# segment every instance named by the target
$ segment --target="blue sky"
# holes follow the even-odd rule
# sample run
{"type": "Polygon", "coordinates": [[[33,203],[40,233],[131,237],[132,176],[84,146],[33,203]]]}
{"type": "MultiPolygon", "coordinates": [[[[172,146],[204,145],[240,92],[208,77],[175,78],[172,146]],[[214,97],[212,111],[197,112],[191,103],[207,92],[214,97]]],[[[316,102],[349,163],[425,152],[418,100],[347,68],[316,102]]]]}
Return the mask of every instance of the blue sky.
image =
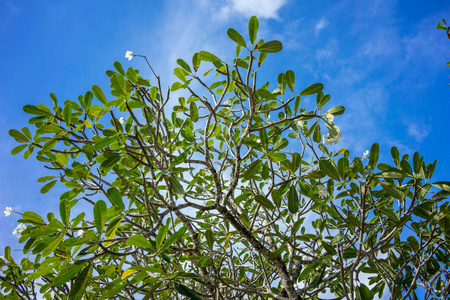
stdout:
{"type": "MultiPolygon", "coordinates": [[[[248,18],[256,14],[260,22],[259,36],[266,40],[279,39],[284,45],[283,52],[268,56],[263,79],[275,82],[277,74],[290,69],[295,72],[297,92],[316,81],[325,84],[325,92],[331,94],[330,106],[344,105],[347,111],[335,121],[344,135],[337,146],[349,148],[354,156],[359,156],[375,142],[381,144],[381,160],[391,162],[390,147],[396,145],[402,154],[418,151],[428,161],[439,160],[434,180],[450,180],[448,117],[450,110],[450,69],[445,65],[450,59],[450,41],[443,32],[436,30],[436,23],[444,18],[450,19],[450,1],[396,1],[386,0],[356,1],[233,0],[227,1],[208,0],[138,1],[12,1],[0,0],[0,53],[3,61],[0,70],[0,90],[2,109],[0,121],[1,155],[0,192],[0,209],[9,206],[20,212],[31,210],[44,215],[50,211],[58,211],[58,199],[64,188],[58,187],[43,196],[39,192],[42,185],[36,182],[37,178],[51,173],[32,157],[26,162],[21,155],[11,156],[9,151],[18,144],[6,134],[9,129],[27,127],[27,116],[21,109],[26,104],[52,103],[48,95],[52,91],[62,103],[66,99],[75,100],[95,83],[107,91],[109,86],[105,72],[116,59],[126,68],[130,66],[142,69],[142,73],[150,78],[150,71],[138,57],[129,61],[123,56],[127,50],[146,56],[167,87],[174,79],[173,71],[177,57],[190,61],[192,54],[201,50],[207,50],[231,62],[236,46],[226,35],[226,29],[232,27],[246,35],[248,18]]],[[[7,218],[0,214],[0,249],[10,244],[15,249],[21,249],[12,233],[16,226],[17,214],[7,218]]]]}

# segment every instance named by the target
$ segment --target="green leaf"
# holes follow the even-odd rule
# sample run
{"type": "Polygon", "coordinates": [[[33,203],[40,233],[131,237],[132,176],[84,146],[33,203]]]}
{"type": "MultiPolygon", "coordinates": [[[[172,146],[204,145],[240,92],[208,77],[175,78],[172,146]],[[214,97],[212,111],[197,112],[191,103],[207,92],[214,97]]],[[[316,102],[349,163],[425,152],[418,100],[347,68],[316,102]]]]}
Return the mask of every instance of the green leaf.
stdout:
{"type": "MultiPolygon", "coordinates": [[[[10,136],[14,138],[17,142],[24,143],[28,143],[29,141],[29,140],[24,134],[19,131],[15,129],[10,129],[8,132],[10,136]]],[[[26,145],[25,146],[26,148],[26,145]]]]}
{"type": "Polygon", "coordinates": [[[436,25],[437,30],[447,30],[447,27],[443,25],[442,26],[442,22],[438,22],[437,27],[436,25]]]}
{"type": "Polygon", "coordinates": [[[375,169],[376,164],[378,163],[379,153],[379,145],[378,143],[374,143],[371,148],[370,153],[368,166],[372,169],[375,169]]]}
{"type": "Polygon", "coordinates": [[[336,168],[333,163],[327,160],[320,160],[319,163],[319,167],[326,175],[335,180],[339,181],[340,179],[338,170],[336,168]]]}
{"type": "Polygon", "coordinates": [[[179,79],[183,82],[186,82],[186,71],[181,68],[175,68],[174,71],[174,73],[178,79],[179,79]]]}
{"type": "Polygon", "coordinates": [[[348,158],[344,157],[343,157],[338,160],[338,172],[341,178],[345,179],[350,170],[349,166],[349,162],[348,158]]]}
{"type": "Polygon", "coordinates": [[[321,243],[326,252],[331,255],[336,255],[337,253],[335,249],[329,244],[323,241],[321,243]]]}
{"type": "Polygon", "coordinates": [[[378,210],[395,222],[399,222],[400,220],[399,216],[394,212],[394,210],[388,207],[379,207],[378,210]]]}
{"type": "Polygon", "coordinates": [[[396,186],[390,183],[382,181],[379,181],[379,182],[381,186],[388,194],[396,199],[401,200],[403,199],[403,192],[396,186]]]}
{"type": "Polygon", "coordinates": [[[265,197],[266,196],[260,195],[255,195],[255,201],[262,205],[266,208],[270,210],[271,210],[275,209],[275,207],[270,200],[265,197]]]}
{"type": "Polygon", "coordinates": [[[84,268],[75,280],[74,284],[71,287],[70,293],[69,296],[69,300],[81,300],[83,296],[86,291],[86,287],[87,283],[90,278],[91,271],[91,267],[89,264],[88,266],[84,268]]]}
{"type": "Polygon", "coordinates": [[[229,28],[227,31],[227,33],[228,37],[239,45],[243,47],[246,47],[246,43],[244,38],[241,35],[241,34],[234,29],[233,28],[229,28]]]}
{"type": "Polygon", "coordinates": [[[446,181],[440,181],[438,182],[432,183],[432,185],[445,191],[450,192],[450,182],[446,181]]]}
{"type": "Polygon", "coordinates": [[[276,95],[275,95],[269,91],[261,88],[257,90],[257,93],[260,98],[270,100],[275,100],[277,99],[276,95]]]}
{"type": "Polygon", "coordinates": [[[198,59],[202,61],[215,62],[220,62],[220,59],[218,57],[213,54],[206,51],[200,51],[198,54],[198,59]]]}
{"type": "Polygon", "coordinates": [[[185,227],[183,227],[169,237],[159,250],[159,252],[162,252],[169,248],[172,244],[176,242],[185,232],[187,228],[185,227]]]}
{"type": "Polygon", "coordinates": [[[122,210],[126,209],[125,208],[125,206],[121,196],[119,192],[116,188],[109,188],[107,191],[107,195],[111,202],[122,210]]]}
{"type": "Polygon", "coordinates": [[[38,107],[31,105],[27,105],[23,106],[23,111],[26,113],[34,115],[43,116],[49,116],[53,115],[49,112],[38,108],[38,107]]]}
{"type": "Polygon", "coordinates": [[[398,149],[395,146],[391,148],[391,154],[394,162],[397,167],[399,167],[400,163],[400,157],[398,149]]]}
{"type": "Polygon", "coordinates": [[[126,82],[123,75],[119,74],[120,73],[115,73],[114,76],[111,77],[111,83],[114,89],[118,91],[118,92],[122,94],[126,94],[126,82]]]}
{"type": "Polygon", "coordinates": [[[322,141],[322,137],[320,127],[320,125],[317,125],[314,130],[313,135],[313,141],[317,142],[315,143],[320,143],[322,141]]]}
{"type": "Polygon", "coordinates": [[[131,236],[127,241],[127,244],[136,246],[137,247],[141,247],[150,249],[154,249],[153,245],[151,244],[149,240],[142,235],[140,234],[139,234],[131,236]]]}
{"type": "Polygon", "coordinates": [[[119,138],[119,136],[113,136],[109,137],[105,137],[97,141],[94,145],[94,150],[99,150],[103,149],[111,144],[119,138]]]}
{"type": "Polygon", "coordinates": [[[35,213],[30,211],[27,211],[22,214],[22,218],[30,223],[38,225],[44,225],[46,224],[42,217],[35,213]]]}
{"type": "Polygon", "coordinates": [[[65,283],[71,279],[85,266],[87,262],[83,260],[84,261],[77,261],[63,269],[52,281],[52,286],[56,287],[61,285],[65,283]]]}
{"type": "Polygon", "coordinates": [[[321,269],[320,273],[315,275],[311,280],[308,291],[309,290],[313,290],[318,287],[321,283],[325,272],[325,267],[324,265],[321,269]]]}
{"type": "Polygon", "coordinates": [[[291,70],[289,70],[285,72],[285,76],[286,82],[291,92],[295,91],[294,90],[295,79],[295,75],[293,71],[291,70]]]}
{"type": "Polygon", "coordinates": [[[299,208],[299,196],[294,186],[291,186],[288,192],[288,209],[290,213],[294,214],[298,212],[299,208]]]}
{"type": "Polygon", "coordinates": [[[58,140],[54,138],[51,139],[44,143],[43,148],[42,146],[42,151],[47,152],[51,151],[58,142],[58,140]]]}
{"type": "Polygon", "coordinates": [[[275,142],[273,146],[272,151],[277,151],[282,149],[288,146],[289,143],[287,139],[283,138],[280,139],[276,142],[275,142]]]}
{"type": "Polygon", "coordinates": [[[257,36],[257,32],[259,28],[259,22],[257,17],[256,16],[252,16],[249,21],[248,27],[249,31],[249,37],[251,44],[254,44],[256,40],[257,36]]]}
{"type": "Polygon", "coordinates": [[[282,246],[275,250],[270,253],[268,258],[271,260],[275,260],[276,259],[286,250],[287,250],[287,246],[285,245],[282,246]]]}
{"type": "Polygon", "coordinates": [[[281,207],[281,203],[282,199],[280,191],[277,189],[273,189],[271,193],[271,195],[272,199],[275,204],[277,208],[279,208],[281,207]]]}
{"type": "Polygon", "coordinates": [[[247,180],[251,179],[259,170],[261,166],[261,162],[260,160],[256,160],[249,165],[247,169],[243,174],[243,178],[247,180]]]}
{"type": "Polygon", "coordinates": [[[11,155],[16,155],[26,148],[29,145],[24,144],[22,145],[21,145],[14,147],[11,151],[11,155]]]}
{"type": "Polygon", "coordinates": [[[187,150],[176,157],[169,166],[167,170],[168,171],[172,170],[174,167],[185,162],[189,153],[188,152],[187,150]]]}
{"type": "Polygon", "coordinates": [[[94,220],[98,233],[101,233],[106,222],[106,215],[107,207],[106,203],[102,200],[98,200],[94,205],[93,210],[94,216],[94,220]]]}
{"type": "Polygon", "coordinates": [[[194,70],[197,71],[198,67],[199,68],[201,61],[199,58],[199,54],[197,53],[195,53],[192,58],[192,62],[194,70]]]}
{"type": "Polygon", "coordinates": [[[345,111],[345,107],[341,106],[335,106],[331,108],[324,114],[330,114],[334,115],[334,116],[343,114],[345,111]]]}
{"type": "Polygon", "coordinates": [[[254,50],[257,51],[258,51],[270,53],[274,53],[278,52],[282,50],[282,44],[280,41],[274,40],[266,43],[265,43],[256,49],[254,50]]]}
{"type": "Polygon", "coordinates": [[[194,291],[185,286],[185,285],[174,282],[174,288],[176,292],[182,295],[189,297],[189,299],[194,300],[202,300],[194,291]]]}
{"type": "Polygon", "coordinates": [[[47,193],[52,187],[56,184],[57,180],[53,180],[55,181],[52,181],[46,184],[40,189],[40,193],[43,194],[47,193]]]}
{"type": "Polygon", "coordinates": [[[125,72],[123,68],[119,62],[118,61],[114,61],[113,64],[113,65],[118,72],[125,76],[125,72]]]}
{"type": "Polygon", "coordinates": [[[107,102],[107,101],[106,97],[101,89],[98,85],[93,85],[91,88],[95,97],[103,104],[106,104],[107,102]]]}
{"type": "Polygon", "coordinates": [[[209,229],[205,231],[205,235],[208,246],[211,251],[213,249],[214,241],[214,236],[213,232],[209,229]]]}
{"type": "Polygon", "coordinates": [[[296,96],[295,98],[294,109],[294,114],[297,115],[298,111],[298,110],[300,107],[301,102],[301,98],[300,96],[296,96]]]}
{"type": "Polygon", "coordinates": [[[197,104],[196,106],[195,102],[191,102],[190,105],[190,115],[193,122],[197,122],[199,118],[197,104]]]}
{"type": "Polygon", "coordinates": [[[192,73],[190,66],[183,60],[181,59],[177,59],[177,64],[179,65],[185,70],[190,73],[192,73]]]}
{"type": "Polygon", "coordinates": [[[316,94],[322,91],[324,87],[322,83],[315,83],[304,89],[300,94],[300,96],[304,96],[316,94]]]}
{"type": "Polygon", "coordinates": [[[66,124],[67,127],[70,127],[72,115],[72,105],[71,101],[66,101],[64,108],[63,114],[64,120],[66,124]]]}
{"type": "Polygon", "coordinates": [[[59,208],[61,219],[62,222],[67,226],[69,225],[70,213],[70,208],[69,201],[66,199],[60,201],[59,208]]]}
{"type": "Polygon", "coordinates": [[[179,197],[183,197],[185,193],[183,186],[180,183],[175,177],[169,177],[169,180],[172,191],[179,197]]]}
{"type": "Polygon", "coordinates": [[[109,222],[107,229],[105,231],[105,236],[107,239],[111,239],[115,237],[117,231],[124,217],[120,216],[109,222]]]}
{"type": "Polygon", "coordinates": [[[372,300],[374,296],[373,295],[370,289],[365,285],[361,283],[360,282],[360,286],[357,286],[356,299],[359,300],[372,300]]]}

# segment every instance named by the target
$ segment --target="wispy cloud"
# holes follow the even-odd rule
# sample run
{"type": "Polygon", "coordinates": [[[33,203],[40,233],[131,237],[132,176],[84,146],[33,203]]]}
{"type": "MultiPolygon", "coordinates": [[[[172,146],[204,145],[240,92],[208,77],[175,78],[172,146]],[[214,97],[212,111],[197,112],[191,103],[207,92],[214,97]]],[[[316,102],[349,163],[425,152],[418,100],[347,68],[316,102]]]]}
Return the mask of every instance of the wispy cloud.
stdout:
{"type": "Polygon", "coordinates": [[[238,13],[247,17],[254,15],[256,15],[260,18],[271,18],[278,19],[278,12],[281,7],[286,4],[287,0],[248,0],[244,1],[240,0],[229,0],[227,5],[226,5],[220,10],[222,17],[227,18],[234,13],[238,13]]]}
{"type": "Polygon", "coordinates": [[[328,26],[329,23],[323,16],[315,26],[316,33],[317,32],[318,32],[328,26]]]}
{"type": "Polygon", "coordinates": [[[430,126],[428,126],[423,124],[413,123],[409,123],[407,129],[408,136],[413,137],[416,141],[420,143],[421,142],[428,136],[430,130],[430,126]]]}

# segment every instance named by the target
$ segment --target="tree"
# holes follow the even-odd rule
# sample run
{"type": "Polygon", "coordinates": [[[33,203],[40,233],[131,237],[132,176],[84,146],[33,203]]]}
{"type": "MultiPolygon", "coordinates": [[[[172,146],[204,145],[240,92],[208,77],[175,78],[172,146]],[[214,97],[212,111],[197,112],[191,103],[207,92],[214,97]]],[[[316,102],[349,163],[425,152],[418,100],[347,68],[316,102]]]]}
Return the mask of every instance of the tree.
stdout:
{"type": "Polygon", "coordinates": [[[450,193],[450,182],[430,182],[437,162],[427,164],[419,154],[401,156],[396,147],[391,148],[393,164],[379,163],[379,145],[375,144],[361,157],[352,157],[346,148],[335,151],[326,146],[337,143],[341,134],[333,119],[345,112],[342,106],[327,107],[330,99],[320,82],[296,92],[294,71],[278,74],[276,89],[268,82],[261,85],[257,77],[267,56],[282,49],[281,42],[257,40],[258,20],[253,16],[249,22],[249,39],[245,40],[234,28],[226,33],[236,44],[236,58],[230,65],[206,50],[194,53],[191,65],[179,58],[174,72],[179,80],[164,91],[158,76],[151,80],[143,79],[133,67],[124,70],[120,63],[114,62],[115,71],[107,71],[111,84],[111,96],[107,97],[97,84],[76,102],[67,100],[61,105],[51,93],[53,107],[26,105],[22,109],[33,116],[28,122],[36,127],[33,135],[25,126],[21,131],[12,129],[8,132],[20,145],[11,150],[13,155],[24,151],[25,159],[33,153],[55,175],[38,178],[44,184],[40,192],[46,193],[59,181],[68,189],[60,196],[59,215],[49,212],[45,218],[29,211],[22,213],[18,230],[26,257],[19,263],[12,258],[8,246],[1,261],[1,299],[35,299],[38,293],[49,299],[320,299],[325,291],[340,299],[371,299],[389,292],[392,299],[416,299],[421,295],[445,299],[450,293],[449,244],[450,208],[446,198],[450,193]],[[315,107],[308,108],[301,99],[316,98],[315,107]],[[82,207],[87,211],[74,216],[74,207],[82,207]],[[201,76],[200,65],[210,68],[201,76]],[[129,117],[118,119],[118,112],[129,117]]]}

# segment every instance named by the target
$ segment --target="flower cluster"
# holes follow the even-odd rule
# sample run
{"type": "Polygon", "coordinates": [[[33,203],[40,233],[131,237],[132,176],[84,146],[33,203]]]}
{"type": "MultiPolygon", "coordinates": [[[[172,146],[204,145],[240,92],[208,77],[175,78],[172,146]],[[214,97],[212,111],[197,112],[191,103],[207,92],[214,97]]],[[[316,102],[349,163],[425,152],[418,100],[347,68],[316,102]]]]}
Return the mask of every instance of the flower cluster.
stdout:
{"type": "Polygon", "coordinates": [[[6,207],[5,212],[4,210],[5,217],[8,217],[13,211],[11,207],[6,207]]]}
{"type": "Polygon", "coordinates": [[[126,51],[125,57],[128,58],[129,62],[133,57],[134,56],[132,51],[126,51]]]}
{"type": "Polygon", "coordinates": [[[20,224],[14,229],[13,234],[18,236],[16,237],[19,238],[21,237],[21,233],[26,229],[26,226],[25,225],[21,223],[22,224],[20,224]]]}
{"type": "Polygon", "coordinates": [[[333,143],[337,144],[340,139],[342,135],[341,131],[338,136],[334,137],[333,139],[328,132],[327,136],[323,135],[323,143],[327,145],[332,145],[333,143]]]}
{"type": "Polygon", "coordinates": [[[328,193],[327,188],[323,185],[319,185],[318,187],[317,185],[319,197],[323,199],[327,198],[328,197],[328,193]]]}
{"type": "Polygon", "coordinates": [[[363,155],[362,159],[366,159],[369,154],[369,152],[367,149],[363,154],[363,155]]]}

